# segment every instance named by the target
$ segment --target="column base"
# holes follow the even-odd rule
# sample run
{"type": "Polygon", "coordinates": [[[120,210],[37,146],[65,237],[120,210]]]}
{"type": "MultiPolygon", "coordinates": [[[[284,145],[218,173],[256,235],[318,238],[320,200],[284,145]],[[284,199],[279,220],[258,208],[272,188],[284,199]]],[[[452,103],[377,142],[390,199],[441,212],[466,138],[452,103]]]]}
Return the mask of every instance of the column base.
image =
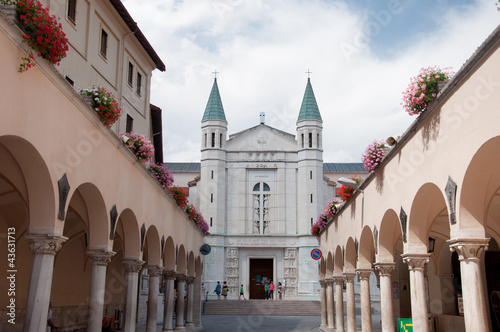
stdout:
{"type": "Polygon", "coordinates": [[[176,326],[175,325],[174,330],[178,331],[176,330],[185,330],[185,326],[176,326]]]}
{"type": "Polygon", "coordinates": [[[185,324],[185,328],[187,328],[191,329],[195,327],[196,326],[192,323],[190,322],[185,324]]]}

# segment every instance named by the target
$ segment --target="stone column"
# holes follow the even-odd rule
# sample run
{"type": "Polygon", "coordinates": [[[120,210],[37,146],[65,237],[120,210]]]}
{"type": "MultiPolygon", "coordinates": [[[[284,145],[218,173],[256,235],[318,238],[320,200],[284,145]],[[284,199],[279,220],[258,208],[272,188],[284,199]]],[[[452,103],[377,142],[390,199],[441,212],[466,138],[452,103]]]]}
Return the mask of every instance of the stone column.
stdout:
{"type": "Polygon", "coordinates": [[[202,284],[200,276],[194,279],[193,289],[194,287],[193,294],[193,323],[196,327],[200,327],[201,325],[201,321],[202,297],[201,299],[202,293],[201,284],[202,284]]]}
{"type": "Polygon", "coordinates": [[[123,263],[125,267],[125,277],[127,285],[126,288],[126,301],[124,311],[124,318],[123,331],[128,332],[134,332],[136,329],[136,323],[138,292],[138,275],[142,268],[144,261],[131,259],[124,259],[123,263]]]}
{"type": "Polygon", "coordinates": [[[164,305],[164,312],[163,327],[162,331],[164,332],[169,331],[173,331],[173,325],[174,291],[175,293],[174,286],[174,282],[176,275],[174,271],[164,271],[165,284],[164,305]]]}
{"type": "Polygon", "coordinates": [[[112,257],[115,253],[102,250],[89,250],[87,253],[92,264],[91,280],[89,302],[87,324],[87,331],[98,331],[102,330],[102,326],[104,307],[105,286],[106,280],[106,272],[107,266],[110,262],[112,257]]]}
{"type": "Polygon", "coordinates": [[[347,316],[347,332],[356,332],[357,329],[356,324],[356,315],[355,300],[354,283],[354,279],[356,275],[355,273],[344,273],[344,279],[346,283],[346,294],[347,316]]]}
{"type": "Polygon", "coordinates": [[[188,328],[192,328],[194,327],[193,320],[193,302],[194,298],[193,294],[194,288],[194,277],[188,277],[186,278],[187,288],[187,305],[186,322],[185,327],[188,328]]]}
{"type": "Polygon", "coordinates": [[[425,265],[429,260],[430,255],[426,253],[427,254],[406,254],[402,255],[403,260],[408,266],[410,274],[410,287],[412,320],[413,326],[419,326],[421,332],[428,332],[428,320],[424,271],[425,265]]]}
{"type": "Polygon", "coordinates": [[[484,278],[481,267],[482,261],[482,255],[484,251],[488,249],[489,238],[480,238],[478,239],[457,239],[448,241],[451,251],[456,251],[459,257],[461,274],[464,310],[465,327],[467,331],[485,331],[489,330],[488,317],[488,301],[485,297],[485,286],[483,282],[484,278]]]}
{"type": "Polygon", "coordinates": [[[184,275],[177,275],[177,290],[176,313],[176,324],[174,329],[177,330],[185,330],[184,313],[185,302],[184,295],[184,290],[186,282],[186,276],[184,275]]]}
{"type": "Polygon", "coordinates": [[[28,293],[24,330],[31,331],[45,332],[47,328],[47,316],[51,292],[52,281],[54,265],[54,259],[57,252],[62,248],[62,244],[68,239],[62,236],[43,234],[29,234],[24,236],[28,242],[28,246],[32,253],[31,273],[28,293]]]}
{"type": "Polygon", "coordinates": [[[149,274],[148,293],[147,314],[146,327],[146,332],[156,332],[157,318],[158,295],[159,291],[159,277],[163,271],[163,267],[155,265],[146,266],[149,274]]]}
{"type": "Polygon", "coordinates": [[[380,281],[380,287],[381,309],[382,331],[385,332],[393,332],[396,330],[395,325],[393,309],[392,286],[392,272],[395,267],[395,263],[377,263],[374,267],[378,270],[380,281]]]}
{"type": "Polygon", "coordinates": [[[334,315],[334,299],[333,294],[334,296],[333,285],[333,279],[329,278],[324,280],[326,280],[326,288],[327,310],[327,328],[329,329],[333,329],[335,328],[334,315]]]}
{"type": "Polygon", "coordinates": [[[361,305],[361,316],[362,332],[372,332],[371,302],[370,295],[370,277],[373,269],[360,269],[356,271],[359,274],[360,278],[361,305]]]}
{"type": "Polygon", "coordinates": [[[321,291],[320,295],[321,299],[321,325],[319,325],[323,328],[327,328],[327,298],[326,281],[324,280],[320,280],[321,291]]]}
{"type": "Polygon", "coordinates": [[[336,332],[344,332],[344,319],[343,296],[343,274],[333,276],[335,291],[335,301],[336,323],[336,332]]]}

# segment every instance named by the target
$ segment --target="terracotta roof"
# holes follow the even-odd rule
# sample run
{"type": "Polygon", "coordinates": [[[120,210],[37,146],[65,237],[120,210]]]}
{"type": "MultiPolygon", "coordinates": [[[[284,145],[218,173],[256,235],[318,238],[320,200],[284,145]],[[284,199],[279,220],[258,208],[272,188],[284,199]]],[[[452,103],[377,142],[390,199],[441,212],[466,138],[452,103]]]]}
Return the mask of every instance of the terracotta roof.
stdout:
{"type": "Polygon", "coordinates": [[[123,4],[120,0],[109,0],[116,10],[120,15],[131,31],[133,32],[137,39],[148,54],[155,64],[157,69],[161,71],[165,71],[166,69],[165,65],[159,57],[156,52],[141,31],[123,4]]]}

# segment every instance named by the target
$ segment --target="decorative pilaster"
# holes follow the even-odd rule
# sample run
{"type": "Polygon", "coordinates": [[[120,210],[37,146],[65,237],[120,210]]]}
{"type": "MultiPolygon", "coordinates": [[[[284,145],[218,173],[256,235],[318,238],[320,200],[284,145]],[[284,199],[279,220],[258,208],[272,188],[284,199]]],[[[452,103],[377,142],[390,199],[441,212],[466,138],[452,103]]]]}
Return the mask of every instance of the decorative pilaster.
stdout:
{"type": "Polygon", "coordinates": [[[29,234],[24,236],[28,242],[28,247],[33,253],[30,279],[25,320],[25,330],[30,331],[45,331],[47,324],[47,314],[49,307],[55,256],[58,251],[62,248],[62,244],[68,239],[66,237],[46,234],[29,234]]]}
{"type": "Polygon", "coordinates": [[[334,298],[333,283],[333,279],[329,278],[327,278],[326,280],[325,278],[326,284],[326,288],[327,310],[327,328],[332,330],[335,329],[334,312],[334,298]]]}
{"type": "Polygon", "coordinates": [[[186,282],[186,276],[182,274],[178,274],[177,277],[177,289],[176,312],[176,324],[174,330],[185,330],[184,313],[185,302],[184,295],[184,290],[186,282]]]}
{"type": "Polygon", "coordinates": [[[321,327],[323,328],[327,327],[327,304],[326,285],[326,281],[324,280],[320,280],[319,282],[321,287],[321,291],[320,295],[321,301],[321,327]]]}
{"type": "Polygon", "coordinates": [[[141,260],[137,259],[124,259],[123,262],[125,270],[125,278],[127,283],[126,288],[126,301],[124,311],[124,323],[123,328],[124,332],[134,332],[136,328],[137,303],[138,285],[138,276],[145,262],[141,260]]]}
{"type": "Polygon", "coordinates": [[[164,268],[160,266],[155,265],[151,265],[147,267],[149,277],[148,292],[147,315],[146,328],[146,332],[156,332],[157,318],[158,295],[159,291],[159,276],[162,275],[164,268]]]}
{"type": "Polygon", "coordinates": [[[162,332],[173,331],[173,323],[174,301],[174,291],[175,293],[174,284],[174,280],[176,279],[176,275],[175,271],[164,271],[165,286],[164,303],[164,310],[163,327],[162,332]]]}
{"type": "Polygon", "coordinates": [[[336,329],[337,332],[344,332],[344,319],[343,296],[343,274],[335,275],[333,277],[335,292],[335,301],[336,329]]]}
{"type": "Polygon", "coordinates": [[[362,332],[372,332],[371,302],[370,293],[370,277],[373,271],[372,269],[360,269],[356,271],[360,277],[361,304],[361,314],[362,332]]]}
{"type": "Polygon", "coordinates": [[[393,309],[392,288],[392,272],[395,267],[395,263],[376,263],[375,266],[378,272],[380,280],[380,287],[381,309],[382,331],[395,331],[395,326],[393,309]]]}
{"type": "Polygon", "coordinates": [[[284,264],[285,294],[286,298],[292,298],[297,296],[297,248],[286,248],[284,254],[283,264],[284,264]]]}
{"type": "Polygon", "coordinates": [[[347,332],[356,332],[357,327],[356,326],[356,312],[355,301],[354,280],[357,274],[353,273],[344,273],[344,278],[346,285],[346,294],[347,316],[347,332]]]}
{"type": "Polygon", "coordinates": [[[428,263],[430,254],[402,254],[403,262],[407,263],[410,274],[411,307],[413,326],[420,326],[422,332],[428,332],[428,319],[426,297],[425,280],[424,273],[425,265],[428,263]]]}
{"type": "Polygon", "coordinates": [[[186,322],[185,326],[186,328],[190,328],[194,327],[193,320],[193,302],[194,298],[193,294],[194,288],[194,282],[195,278],[190,276],[189,275],[186,279],[187,287],[187,305],[186,322]]]}
{"type": "Polygon", "coordinates": [[[226,279],[228,283],[228,296],[236,298],[239,294],[239,252],[239,248],[227,248],[226,257],[226,279]]]}
{"type": "Polygon", "coordinates": [[[115,253],[102,250],[90,250],[86,253],[89,255],[89,259],[92,265],[91,280],[89,302],[87,325],[87,331],[98,331],[102,329],[102,325],[104,306],[105,285],[106,279],[106,271],[107,267],[115,253]]]}
{"type": "Polygon", "coordinates": [[[489,329],[487,311],[488,313],[488,302],[484,295],[485,291],[483,270],[480,266],[485,263],[482,259],[484,251],[488,250],[489,239],[485,238],[480,238],[476,239],[456,239],[448,241],[451,251],[456,251],[459,257],[462,285],[467,285],[462,288],[464,307],[464,317],[466,330],[471,331],[475,330],[480,331],[486,331],[489,329]]]}

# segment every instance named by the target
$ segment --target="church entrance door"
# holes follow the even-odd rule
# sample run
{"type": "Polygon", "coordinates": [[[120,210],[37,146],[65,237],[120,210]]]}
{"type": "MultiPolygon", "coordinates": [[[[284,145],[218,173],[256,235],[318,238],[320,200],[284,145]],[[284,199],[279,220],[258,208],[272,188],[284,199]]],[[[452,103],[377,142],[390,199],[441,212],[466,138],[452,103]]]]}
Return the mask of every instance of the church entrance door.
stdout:
{"type": "Polygon", "coordinates": [[[250,259],[250,276],[249,299],[265,299],[265,283],[273,280],[274,283],[273,274],[273,259],[250,259]]]}

